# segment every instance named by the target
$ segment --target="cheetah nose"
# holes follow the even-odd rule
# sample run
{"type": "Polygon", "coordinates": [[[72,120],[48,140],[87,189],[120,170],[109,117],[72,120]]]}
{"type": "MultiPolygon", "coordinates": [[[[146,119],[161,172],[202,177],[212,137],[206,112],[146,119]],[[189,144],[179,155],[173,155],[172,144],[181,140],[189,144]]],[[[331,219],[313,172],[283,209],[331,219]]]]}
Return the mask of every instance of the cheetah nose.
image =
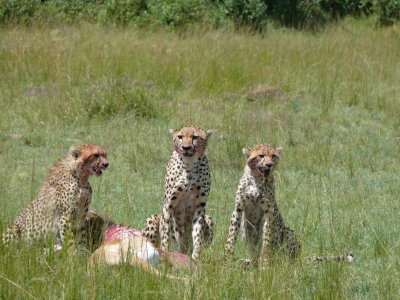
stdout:
{"type": "Polygon", "coordinates": [[[267,163],[266,164],[267,167],[271,167],[275,164],[273,162],[269,162],[267,163]]]}
{"type": "Polygon", "coordinates": [[[186,151],[191,149],[193,147],[189,146],[182,146],[182,149],[186,151]]]}
{"type": "Polygon", "coordinates": [[[109,165],[109,163],[105,163],[104,166],[106,169],[109,165]]]}

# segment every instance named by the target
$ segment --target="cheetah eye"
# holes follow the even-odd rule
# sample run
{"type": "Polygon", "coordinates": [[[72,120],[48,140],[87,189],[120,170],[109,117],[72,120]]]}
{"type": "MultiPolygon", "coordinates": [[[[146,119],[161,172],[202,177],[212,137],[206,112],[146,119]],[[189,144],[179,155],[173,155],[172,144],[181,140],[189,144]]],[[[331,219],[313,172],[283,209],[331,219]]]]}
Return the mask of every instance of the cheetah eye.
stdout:
{"type": "Polygon", "coordinates": [[[199,136],[193,136],[193,140],[199,139],[198,138],[199,136]]]}
{"type": "Polygon", "coordinates": [[[278,156],[276,154],[272,154],[271,158],[272,156],[272,159],[276,159],[278,156]]]}
{"type": "Polygon", "coordinates": [[[97,153],[95,154],[94,155],[95,158],[99,158],[100,155],[97,153]]]}
{"type": "Polygon", "coordinates": [[[181,135],[176,136],[179,138],[177,139],[182,139],[184,137],[181,135]]]}
{"type": "Polygon", "coordinates": [[[260,158],[264,158],[264,155],[261,154],[257,156],[260,158]]]}

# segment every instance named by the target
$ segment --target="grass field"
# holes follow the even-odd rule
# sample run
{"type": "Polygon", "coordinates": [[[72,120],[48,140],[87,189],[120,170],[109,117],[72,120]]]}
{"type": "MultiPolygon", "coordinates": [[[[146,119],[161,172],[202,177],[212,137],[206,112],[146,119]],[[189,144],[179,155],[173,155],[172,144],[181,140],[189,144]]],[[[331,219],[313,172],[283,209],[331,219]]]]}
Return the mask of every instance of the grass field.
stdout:
{"type": "MultiPolygon", "coordinates": [[[[89,25],[65,26],[0,27],[0,231],[6,227],[36,193],[53,162],[67,152],[70,146],[88,142],[98,143],[109,151],[110,167],[101,178],[92,178],[93,193],[92,206],[108,213],[118,221],[141,228],[147,215],[161,211],[164,173],[172,148],[168,129],[193,124],[216,131],[210,140],[208,150],[213,184],[206,211],[215,219],[216,235],[212,246],[202,253],[201,262],[192,270],[166,270],[166,272],[189,277],[189,282],[176,282],[146,274],[142,270],[124,266],[88,271],[86,255],[73,255],[72,248],[45,256],[40,246],[24,245],[15,250],[0,244],[0,299],[248,299],[313,298],[328,299],[349,298],[400,298],[399,173],[400,121],[400,27],[376,29],[368,22],[349,19],[334,25],[317,34],[270,28],[263,37],[245,32],[197,30],[180,33],[152,32],[89,25]],[[302,256],[353,253],[357,259],[354,264],[323,263],[314,265],[280,258],[265,269],[244,270],[234,263],[222,264],[221,260],[236,189],[245,161],[240,148],[266,143],[285,148],[275,178],[278,204],[287,224],[295,230],[303,246],[302,256]],[[244,97],[251,85],[268,82],[286,93],[286,101],[270,99],[249,101],[244,97]]],[[[238,240],[235,257],[246,257],[242,242],[238,240]]]]}

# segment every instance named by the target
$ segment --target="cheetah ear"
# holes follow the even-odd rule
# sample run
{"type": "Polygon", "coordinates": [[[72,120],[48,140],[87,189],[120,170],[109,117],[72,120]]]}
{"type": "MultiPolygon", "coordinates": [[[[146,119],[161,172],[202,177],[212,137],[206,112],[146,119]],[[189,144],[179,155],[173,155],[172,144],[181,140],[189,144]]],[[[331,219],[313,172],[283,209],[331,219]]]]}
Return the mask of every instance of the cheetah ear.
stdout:
{"type": "Polygon", "coordinates": [[[75,148],[76,147],[71,147],[70,150],[71,155],[75,158],[77,158],[81,155],[81,151],[75,148]]]}
{"type": "Polygon", "coordinates": [[[247,148],[243,148],[242,150],[243,154],[247,157],[245,158],[249,158],[251,153],[251,149],[247,148]]]}
{"type": "Polygon", "coordinates": [[[214,132],[214,130],[206,130],[206,139],[208,139],[214,132]]]}
{"type": "Polygon", "coordinates": [[[277,147],[276,150],[278,154],[282,154],[280,153],[284,150],[283,149],[282,147],[277,147]]]}
{"type": "Polygon", "coordinates": [[[173,129],[169,129],[169,132],[172,136],[175,132],[175,130],[173,129]]]}

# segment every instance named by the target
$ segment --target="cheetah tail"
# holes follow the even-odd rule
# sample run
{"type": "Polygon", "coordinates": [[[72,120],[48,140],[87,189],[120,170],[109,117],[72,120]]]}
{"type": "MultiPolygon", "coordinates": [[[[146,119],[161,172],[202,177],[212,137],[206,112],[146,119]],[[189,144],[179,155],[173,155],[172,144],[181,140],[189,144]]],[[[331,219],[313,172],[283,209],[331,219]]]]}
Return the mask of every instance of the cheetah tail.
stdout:
{"type": "Polygon", "coordinates": [[[305,260],[307,262],[317,262],[330,261],[347,262],[351,263],[355,261],[353,254],[350,253],[348,254],[337,256],[314,256],[306,257],[305,260]]]}

